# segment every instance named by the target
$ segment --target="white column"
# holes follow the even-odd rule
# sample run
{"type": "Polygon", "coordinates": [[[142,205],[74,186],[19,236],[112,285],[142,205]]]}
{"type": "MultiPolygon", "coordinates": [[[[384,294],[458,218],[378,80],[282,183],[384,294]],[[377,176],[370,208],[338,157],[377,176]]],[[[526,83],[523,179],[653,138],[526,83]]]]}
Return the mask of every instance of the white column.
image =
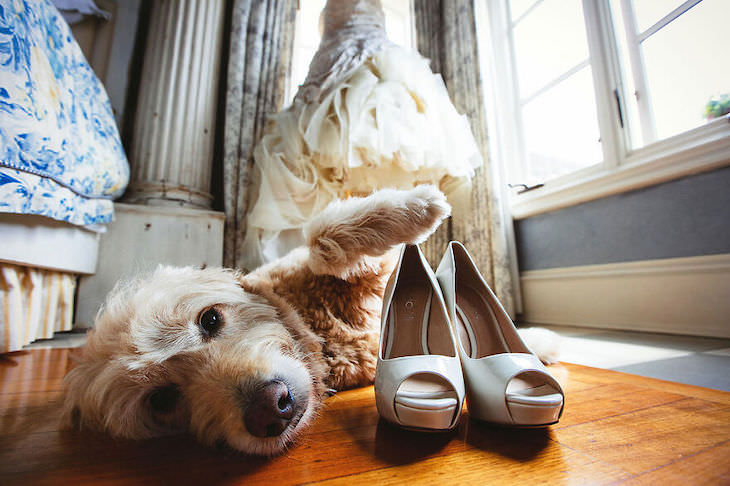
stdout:
{"type": "Polygon", "coordinates": [[[141,79],[130,159],[132,171],[130,185],[125,198],[126,202],[160,205],[178,205],[210,209],[212,200],[210,189],[224,8],[225,2],[218,0],[157,0],[153,3],[141,79]]]}

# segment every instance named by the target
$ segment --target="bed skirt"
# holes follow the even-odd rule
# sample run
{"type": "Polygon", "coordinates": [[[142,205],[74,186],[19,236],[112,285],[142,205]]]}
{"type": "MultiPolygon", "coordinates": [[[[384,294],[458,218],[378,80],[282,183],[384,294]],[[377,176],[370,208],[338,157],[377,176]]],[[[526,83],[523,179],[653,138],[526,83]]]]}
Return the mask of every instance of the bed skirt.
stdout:
{"type": "Polygon", "coordinates": [[[38,339],[51,339],[55,332],[72,330],[74,299],[77,280],[75,274],[8,264],[0,262],[0,353],[20,350],[24,346],[38,339]]]}

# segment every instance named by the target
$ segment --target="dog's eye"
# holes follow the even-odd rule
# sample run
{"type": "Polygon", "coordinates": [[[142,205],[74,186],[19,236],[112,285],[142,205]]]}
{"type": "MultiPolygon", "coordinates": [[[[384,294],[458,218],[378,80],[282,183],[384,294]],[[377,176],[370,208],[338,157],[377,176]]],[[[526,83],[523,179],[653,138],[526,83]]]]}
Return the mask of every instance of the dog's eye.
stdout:
{"type": "Polygon", "coordinates": [[[169,413],[176,407],[181,395],[178,386],[173,384],[156,388],[149,396],[149,402],[153,410],[160,413],[169,413]]]}
{"type": "Polygon", "coordinates": [[[198,323],[204,338],[209,338],[213,337],[217,334],[223,323],[223,319],[219,312],[215,308],[210,308],[202,313],[199,318],[199,322],[198,323]]]}

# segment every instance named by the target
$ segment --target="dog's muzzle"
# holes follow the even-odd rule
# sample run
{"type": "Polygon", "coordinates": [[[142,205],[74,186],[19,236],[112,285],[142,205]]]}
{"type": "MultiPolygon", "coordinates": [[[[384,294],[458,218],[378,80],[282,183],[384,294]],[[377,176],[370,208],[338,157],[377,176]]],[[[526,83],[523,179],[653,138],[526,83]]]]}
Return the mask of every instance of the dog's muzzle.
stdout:
{"type": "Polygon", "coordinates": [[[246,428],[251,435],[258,437],[273,437],[281,435],[290,425],[296,414],[297,405],[288,386],[284,382],[277,380],[271,380],[263,385],[252,397],[246,408],[244,416],[244,421],[246,428]]]}

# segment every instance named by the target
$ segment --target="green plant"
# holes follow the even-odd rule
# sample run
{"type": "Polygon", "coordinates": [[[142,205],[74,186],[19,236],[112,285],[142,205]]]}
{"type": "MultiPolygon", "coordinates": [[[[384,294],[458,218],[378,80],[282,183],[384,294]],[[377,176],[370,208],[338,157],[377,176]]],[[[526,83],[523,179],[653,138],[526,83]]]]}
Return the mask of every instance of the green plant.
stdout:
{"type": "Polygon", "coordinates": [[[707,103],[705,107],[705,114],[706,118],[711,119],[717,118],[725,115],[730,113],[730,94],[726,93],[727,94],[722,94],[716,97],[712,97],[707,103]]]}

